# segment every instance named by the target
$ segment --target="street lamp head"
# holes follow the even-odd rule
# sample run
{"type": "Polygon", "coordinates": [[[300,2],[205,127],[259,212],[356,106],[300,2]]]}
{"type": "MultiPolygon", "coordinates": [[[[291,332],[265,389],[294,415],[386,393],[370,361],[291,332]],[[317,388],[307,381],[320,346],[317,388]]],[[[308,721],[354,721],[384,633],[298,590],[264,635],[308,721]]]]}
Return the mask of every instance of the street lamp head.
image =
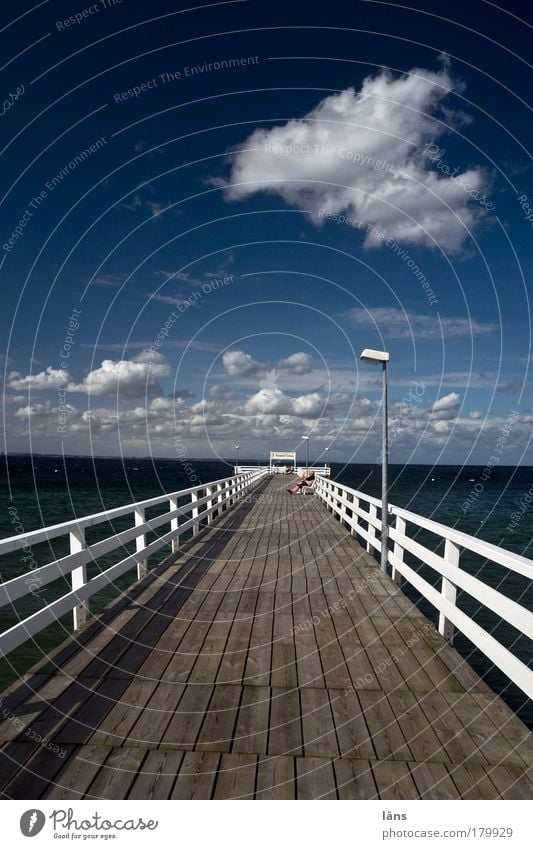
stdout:
{"type": "Polygon", "coordinates": [[[309,436],[302,436],[302,439],[307,441],[308,439],[309,441],[309,436]]]}
{"type": "Polygon", "coordinates": [[[360,359],[365,362],[373,364],[380,363],[386,363],[389,361],[390,357],[389,353],[387,352],[370,349],[364,349],[360,355],[360,359]]]}

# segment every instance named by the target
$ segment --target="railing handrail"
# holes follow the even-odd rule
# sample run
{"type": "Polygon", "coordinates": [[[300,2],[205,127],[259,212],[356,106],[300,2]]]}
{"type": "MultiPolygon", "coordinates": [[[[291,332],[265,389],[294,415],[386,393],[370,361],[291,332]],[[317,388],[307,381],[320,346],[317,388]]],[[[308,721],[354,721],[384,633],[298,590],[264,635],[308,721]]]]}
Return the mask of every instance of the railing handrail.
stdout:
{"type": "MultiPolygon", "coordinates": [[[[457,591],[462,590],[481,605],[507,622],[527,638],[533,639],[533,613],[478,577],[461,568],[460,558],[463,549],[483,557],[511,571],[531,579],[533,575],[533,562],[522,556],[399,507],[389,505],[389,512],[396,520],[388,533],[394,549],[387,551],[387,565],[392,567],[392,579],[401,584],[402,578],[410,584],[439,612],[439,632],[452,643],[455,628],[462,632],[496,666],[528,696],[533,699],[533,671],[487,630],[456,604],[457,591]],[[444,552],[441,556],[416,540],[407,530],[407,523],[430,532],[444,540],[444,552]],[[404,560],[406,551],[441,577],[441,588],[436,587],[404,560]]],[[[351,533],[365,541],[368,552],[381,552],[381,536],[382,522],[377,512],[382,506],[380,500],[338,482],[319,476],[315,488],[316,494],[341,522],[351,529],[351,533]],[[362,509],[361,502],[369,505],[367,510],[362,509]]]]}
{"type": "MultiPolygon", "coordinates": [[[[418,526],[473,552],[489,559],[524,576],[533,578],[533,561],[523,556],[510,551],[502,547],[460,531],[437,521],[389,503],[389,514],[399,517],[418,526]]],[[[366,494],[338,482],[323,478],[326,483],[341,488],[346,492],[381,509],[381,499],[366,494]]]]}
{"type": "Polygon", "coordinates": [[[136,566],[138,580],[146,575],[148,558],[166,545],[171,544],[173,552],[178,550],[180,536],[190,531],[194,535],[198,533],[202,522],[211,523],[214,516],[238,503],[245,493],[268,474],[268,470],[256,470],[209,482],[79,518],[5,539],[0,544],[0,554],[7,554],[53,538],[69,535],[70,550],[67,554],[0,583],[0,608],[26,596],[35,594],[41,587],[61,578],[71,576],[71,589],[0,634],[0,654],[4,656],[71,610],[74,615],[74,628],[78,629],[87,619],[90,598],[114,580],[136,566]],[[118,517],[134,513],[133,525],[89,545],[85,538],[86,529],[118,517]],[[124,550],[125,557],[90,578],[87,574],[87,565],[116,550],[124,550]],[[169,509],[149,519],[145,515],[146,508],[169,501],[169,509]],[[146,535],[165,525],[170,528],[148,544],[146,535]],[[135,552],[123,548],[129,543],[135,542],[135,552]],[[178,504],[179,499],[188,494],[191,500],[178,504]]]}
{"type": "Polygon", "coordinates": [[[135,502],[69,520],[65,522],[48,526],[17,535],[0,539],[0,556],[17,550],[27,545],[32,545],[68,534],[71,528],[76,529],[84,529],[128,514],[140,508],[144,509],[159,504],[172,498],[180,498],[198,491],[206,487],[233,481],[238,477],[249,474],[251,472],[242,472],[237,475],[208,482],[184,489],[135,502]]]}

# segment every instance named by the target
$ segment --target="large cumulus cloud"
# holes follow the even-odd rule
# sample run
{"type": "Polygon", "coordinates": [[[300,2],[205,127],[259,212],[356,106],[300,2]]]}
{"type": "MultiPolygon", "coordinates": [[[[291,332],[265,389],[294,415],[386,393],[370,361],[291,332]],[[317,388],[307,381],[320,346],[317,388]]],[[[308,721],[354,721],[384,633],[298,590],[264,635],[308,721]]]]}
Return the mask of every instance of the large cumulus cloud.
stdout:
{"type": "Polygon", "coordinates": [[[326,214],[348,213],[358,219],[364,227],[366,247],[382,244],[382,235],[403,242],[433,247],[436,241],[445,251],[456,252],[484,212],[480,204],[473,204],[469,192],[482,194],[486,187],[486,179],[481,168],[473,167],[447,175],[437,170],[428,153],[447,125],[454,123],[454,115],[442,102],[456,86],[447,69],[436,72],[416,68],[398,78],[386,71],[365,78],[359,92],[351,87],[323,99],[306,116],[269,129],[256,129],[233,156],[231,174],[224,186],[229,200],[242,200],[258,192],[278,193],[292,206],[309,211],[315,223],[320,223],[326,214]]]}

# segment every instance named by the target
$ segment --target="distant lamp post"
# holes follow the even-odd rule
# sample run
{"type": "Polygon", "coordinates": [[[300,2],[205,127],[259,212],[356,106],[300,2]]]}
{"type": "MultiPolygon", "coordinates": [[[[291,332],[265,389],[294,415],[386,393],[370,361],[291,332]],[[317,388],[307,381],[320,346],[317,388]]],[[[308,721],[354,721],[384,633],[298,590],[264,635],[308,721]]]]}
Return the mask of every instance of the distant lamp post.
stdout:
{"type": "Polygon", "coordinates": [[[381,546],[381,570],[386,572],[388,560],[388,538],[389,534],[388,519],[388,470],[389,454],[388,431],[388,402],[387,379],[387,364],[391,356],[387,352],[368,349],[364,349],[361,354],[361,361],[375,365],[382,364],[383,382],[382,423],[382,523],[381,546]]]}
{"type": "Polygon", "coordinates": [[[309,438],[308,436],[304,436],[301,438],[305,441],[306,449],[306,476],[307,476],[309,469],[309,438]]]}
{"type": "Polygon", "coordinates": [[[240,447],[240,445],[235,445],[235,467],[238,467],[238,454],[240,447]]]}
{"type": "Polygon", "coordinates": [[[325,466],[328,466],[327,459],[328,457],[329,447],[326,447],[325,450],[325,456],[326,454],[325,462],[325,466]]]}

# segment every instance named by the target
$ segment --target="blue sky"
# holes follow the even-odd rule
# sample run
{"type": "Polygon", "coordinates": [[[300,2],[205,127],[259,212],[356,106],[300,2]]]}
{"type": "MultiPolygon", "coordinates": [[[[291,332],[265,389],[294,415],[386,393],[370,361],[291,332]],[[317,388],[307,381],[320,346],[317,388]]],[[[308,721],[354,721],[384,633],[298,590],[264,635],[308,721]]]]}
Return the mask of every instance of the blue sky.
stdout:
{"type": "Polygon", "coordinates": [[[211,457],[231,457],[238,442],[242,457],[257,458],[271,449],[302,449],[301,435],[311,434],[311,455],[346,461],[375,462],[379,453],[380,373],[358,361],[364,346],[390,351],[391,461],[398,462],[486,463],[507,433],[500,463],[531,463],[530,304],[533,174],[527,150],[527,10],[512,2],[503,10],[482,0],[470,4],[426,2],[419,9],[384,2],[265,4],[253,1],[207,4],[194,10],[162,0],[151,3],[81,2],[7,3],[2,6],[2,223],[1,246],[5,451],[211,457]]]}

